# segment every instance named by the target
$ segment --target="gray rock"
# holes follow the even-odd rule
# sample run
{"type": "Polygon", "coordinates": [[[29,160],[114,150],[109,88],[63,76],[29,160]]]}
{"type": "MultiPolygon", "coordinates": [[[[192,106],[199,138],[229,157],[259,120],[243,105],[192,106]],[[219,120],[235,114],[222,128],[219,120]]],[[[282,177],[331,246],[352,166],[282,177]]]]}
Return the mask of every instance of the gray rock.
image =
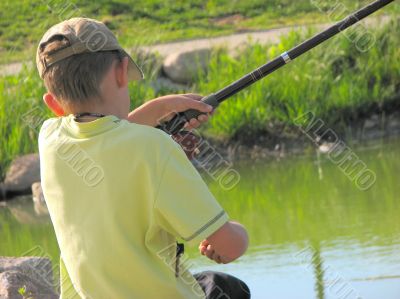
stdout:
{"type": "Polygon", "coordinates": [[[188,84],[192,83],[199,73],[206,70],[210,59],[211,50],[206,48],[202,49],[188,50],[174,53],[166,57],[163,64],[163,70],[166,75],[172,80],[176,82],[184,84],[188,84]]]}
{"type": "Polygon", "coordinates": [[[32,191],[34,206],[35,212],[39,215],[47,215],[49,214],[46,203],[44,197],[42,188],[40,182],[34,182],[31,187],[32,191]]]}
{"type": "Polygon", "coordinates": [[[324,154],[328,153],[333,150],[337,145],[338,147],[338,143],[326,142],[324,142],[318,146],[318,148],[319,152],[324,154]]]}
{"type": "Polygon", "coordinates": [[[400,113],[393,113],[393,114],[389,116],[388,123],[388,129],[391,130],[396,130],[400,129],[400,113]]]}
{"type": "Polygon", "coordinates": [[[30,298],[53,299],[59,298],[58,296],[54,291],[52,266],[51,262],[48,258],[40,257],[20,257],[16,258],[10,257],[0,257],[0,298],[5,299],[30,298]],[[20,294],[22,293],[26,294],[23,296],[20,294]]]}
{"type": "Polygon", "coordinates": [[[0,274],[0,298],[3,299],[41,299],[58,299],[59,297],[52,289],[44,285],[28,276],[19,272],[15,271],[7,271],[0,274]]]}
{"type": "Polygon", "coordinates": [[[13,196],[24,194],[31,194],[31,185],[35,182],[40,181],[40,171],[39,154],[29,154],[17,158],[13,161],[7,173],[4,182],[1,187],[0,185],[2,197],[13,196]]]}
{"type": "Polygon", "coordinates": [[[42,187],[40,182],[36,182],[32,184],[31,187],[33,197],[33,201],[36,202],[45,202],[43,192],[42,187]]]}
{"type": "Polygon", "coordinates": [[[30,256],[24,256],[22,257],[0,257],[0,273],[8,271],[16,271],[27,275],[36,279],[40,281],[44,284],[52,285],[53,281],[52,264],[49,258],[44,257],[30,256]]]}
{"type": "Polygon", "coordinates": [[[370,118],[365,120],[364,125],[364,130],[370,130],[368,129],[378,128],[380,124],[380,120],[378,115],[372,115],[370,118]]]}

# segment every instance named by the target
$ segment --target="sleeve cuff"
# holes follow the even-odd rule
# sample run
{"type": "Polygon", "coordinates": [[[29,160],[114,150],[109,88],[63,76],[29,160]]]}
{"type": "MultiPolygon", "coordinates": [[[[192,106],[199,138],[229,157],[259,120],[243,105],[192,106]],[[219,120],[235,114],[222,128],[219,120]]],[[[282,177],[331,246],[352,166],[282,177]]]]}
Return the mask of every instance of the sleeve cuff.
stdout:
{"type": "Polygon", "coordinates": [[[208,237],[220,228],[224,224],[229,220],[227,213],[223,210],[211,219],[200,228],[191,235],[186,237],[182,237],[182,239],[190,244],[195,244],[202,241],[203,240],[208,237]]]}

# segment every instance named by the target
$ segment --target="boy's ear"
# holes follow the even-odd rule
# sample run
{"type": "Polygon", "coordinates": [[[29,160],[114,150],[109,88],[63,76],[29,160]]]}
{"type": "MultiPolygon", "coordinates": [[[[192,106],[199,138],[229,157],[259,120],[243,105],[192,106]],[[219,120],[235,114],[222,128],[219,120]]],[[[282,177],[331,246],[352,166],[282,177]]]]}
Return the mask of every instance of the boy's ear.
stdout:
{"type": "Polygon", "coordinates": [[[122,87],[126,87],[127,86],[129,81],[128,74],[128,66],[129,60],[128,62],[128,57],[123,57],[120,63],[117,64],[116,69],[116,75],[117,83],[120,88],[122,87]]]}
{"type": "Polygon", "coordinates": [[[46,104],[52,112],[58,116],[64,116],[65,114],[64,110],[57,100],[51,93],[48,92],[43,95],[43,99],[46,104]]]}

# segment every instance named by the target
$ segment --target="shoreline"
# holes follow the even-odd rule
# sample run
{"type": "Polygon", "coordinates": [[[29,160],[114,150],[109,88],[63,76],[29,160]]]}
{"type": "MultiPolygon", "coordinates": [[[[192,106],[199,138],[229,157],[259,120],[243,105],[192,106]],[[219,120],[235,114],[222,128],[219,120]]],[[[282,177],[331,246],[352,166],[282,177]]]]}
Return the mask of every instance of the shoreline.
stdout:
{"type": "MultiPolygon", "coordinates": [[[[292,128],[291,133],[285,133],[279,136],[275,130],[275,136],[267,132],[258,134],[256,139],[253,132],[251,139],[241,136],[231,140],[219,140],[215,138],[200,136],[197,153],[192,161],[193,165],[197,168],[200,173],[205,172],[212,175],[226,178],[229,184],[237,178],[237,172],[233,166],[236,163],[252,161],[252,163],[265,161],[278,160],[305,155],[312,153],[326,155],[347,150],[352,153],[362,146],[380,141],[388,141],[400,138],[400,109],[389,111],[384,110],[379,113],[374,113],[365,118],[360,119],[348,125],[345,131],[327,127],[316,130],[314,126],[306,123],[303,127],[292,128]],[[326,132],[332,133],[327,138],[326,132]],[[335,135],[334,139],[328,138],[335,135]]],[[[29,185],[15,189],[9,185],[0,182],[0,202],[7,201],[19,196],[32,194],[34,188],[29,185]]],[[[26,169],[27,173],[32,170],[26,169]]],[[[16,161],[19,157],[12,161],[16,161]]]]}
{"type": "MultiPolygon", "coordinates": [[[[352,147],[357,147],[361,144],[400,137],[400,95],[396,97],[377,104],[361,106],[357,108],[352,107],[342,111],[336,111],[341,118],[332,125],[312,113],[308,112],[294,120],[292,125],[287,124],[267,123],[257,132],[252,129],[243,129],[230,139],[219,138],[215,135],[207,134],[207,131],[200,131],[198,148],[192,162],[198,170],[220,175],[221,173],[230,174],[234,179],[236,175],[233,163],[251,161],[255,163],[259,161],[278,160],[308,154],[313,152],[317,154],[328,154],[344,148],[352,150],[352,147]]],[[[19,195],[32,194],[32,184],[39,181],[39,159],[29,155],[18,156],[13,159],[9,166],[3,183],[0,182],[0,201],[9,199],[19,195]],[[19,177],[24,177],[33,182],[21,185],[9,183],[19,177]],[[19,174],[15,175],[15,166],[12,172],[12,165],[20,159],[24,161],[20,166],[19,174]]],[[[193,147],[193,141],[189,141],[188,148],[193,147]]]]}
{"type": "Polygon", "coordinates": [[[376,113],[371,114],[367,117],[360,118],[340,129],[325,126],[324,129],[317,132],[309,129],[309,135],[299,127],[292,127],[289,133],[286,132],[281,135],[276,131],[273,133],[265,131],[255,135],[251,132],[251,137],[241,136],[237,136],[231,140],[221,140],[208,136],[203,138],[209,142],[222,157],[230,162],[253,160],[258,161],[266,159],[280,159],[288,157],[301,155],[311,151],[317,151],[324,154],[329,152],[338,141],[350,146],[373,142],[380,140],[385,140],[400,138],[400,109],[390,110],[386,109],[376,113]],[[322,135],[328,130],[337,135],[336,143],[328,137],[322,135]]]}

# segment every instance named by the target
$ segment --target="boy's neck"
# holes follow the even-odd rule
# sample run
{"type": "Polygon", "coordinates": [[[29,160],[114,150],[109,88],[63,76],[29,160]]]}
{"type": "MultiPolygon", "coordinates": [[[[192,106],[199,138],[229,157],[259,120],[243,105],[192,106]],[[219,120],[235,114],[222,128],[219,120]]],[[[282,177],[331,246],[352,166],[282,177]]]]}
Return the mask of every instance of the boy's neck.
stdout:
{"type": "Polygon", "coordinates": [[[118,107],[117,107],[113,105],[95,105],[97,106],[89,105],[81,105],[79,106],[73,107],[69,107],[69,109],[65,111],[65,115],[72,114],[76,115],[77,114],[87,113],[94,114],[88,116],[82,117],[82,121],[91,121],[98,118],[99,117],[94,115],[112,115],[116,116],[121,119],[126,119],[128,113],[124,113],[120,111],[119,111],[118,107]]]}

